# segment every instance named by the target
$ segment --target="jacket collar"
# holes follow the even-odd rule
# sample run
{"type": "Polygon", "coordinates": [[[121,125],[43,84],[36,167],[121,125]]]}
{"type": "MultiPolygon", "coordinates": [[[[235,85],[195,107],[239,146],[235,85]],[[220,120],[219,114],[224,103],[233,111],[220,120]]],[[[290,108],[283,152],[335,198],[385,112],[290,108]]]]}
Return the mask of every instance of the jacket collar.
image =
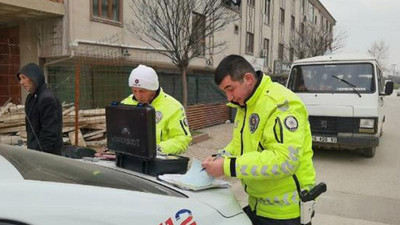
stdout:
{"type": "MultiPolygon", "coordinates": [[[[149,104],[154,104],[156,102],[161,101],[158,99],[161,99],[164,94],[163,89],[160,87],[159,87],[154,98],[153,99],[149,104]]],[[[135,96],[135,95],[132,94],[132,100],[137,101],[135,102],[139,103],[135,96]]]]}
{"type": "Polygon", "coordinates": [[[155,97],[153,99],[150,103],[150,104],[154,104],[160,101],[161,101],[161,100],[164,95],[164,94],[163,90],[160,86],[156,93],[155,97]]]}
{"type": "MultiPolygon", "coordinates": [[[[267,76],[262,73],[261,71],[257,71],[256,74],[258,78],[257,82],[252,91],[250,95],[246,98],[245,102],[245,106],[253,105],[257,100],[265,87],[266,86],[270,83],[271,83],[271,81],[270,77],[267,76]]],[[[239,108],[240,107],[245,107],[238,104],[233,102],[229,102],[227,105],[231,107],[239,108]]]]}

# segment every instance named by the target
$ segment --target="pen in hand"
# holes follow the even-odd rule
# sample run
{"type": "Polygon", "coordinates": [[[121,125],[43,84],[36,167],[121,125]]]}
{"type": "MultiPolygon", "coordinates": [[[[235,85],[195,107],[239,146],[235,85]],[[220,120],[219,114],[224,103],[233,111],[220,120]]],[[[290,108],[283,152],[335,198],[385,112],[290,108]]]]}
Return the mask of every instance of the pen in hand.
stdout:
{"type": "MultiPolygon", "coordinates": [[[[212,154],[212,158],[213,157],[215,158],[211,161],[215,161],[217,158],[221,157],[221,154],[212,154]]],[[[200,171],[201,172],[205,170],[206,168],[203,167],[200,171]]]]}

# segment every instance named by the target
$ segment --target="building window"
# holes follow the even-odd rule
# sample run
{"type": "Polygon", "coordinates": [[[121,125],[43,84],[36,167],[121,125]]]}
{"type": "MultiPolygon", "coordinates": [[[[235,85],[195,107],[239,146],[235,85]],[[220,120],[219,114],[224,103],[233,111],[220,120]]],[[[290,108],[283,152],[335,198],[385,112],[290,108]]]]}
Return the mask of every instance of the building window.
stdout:
{"type": "Polygon", "coordinates": [[[205,16],[198,13],[193,12],[192,17],[192,33],[194,42],[193,47],[193,51],[197,54],[195,55],[204,56],[205,54],[205,41],[206,21],[206,17],[205,16]]]}
{"type": "Polygon", "coordinates": [[[262,57],[264,58],[264,66],[267,66],[268,65],[269,47],[269,39],[265,38],[264,37],[263,48],[261,56],[262,57]]]}
{"type": "Polygon", "coordinates": [[[278,51],[278,56],[279,60],[283,60],[284,50],[284,45],[283,44],[279,44],[278,51]]]}
{"type": "Polygon", "coordinates": [[[296,4],[296,1],[294,0],[292,0],[291,9],[292,14],[295,14],[295,12],[296,6],[295,8],[296,4]]]}
{"type": "Polygon", "coordinates": [[[301,24],[300,22],[300,32],[302,38],[304,35],[305,29],[303,21],[301,24]]]}
{"type": "Polygon", "coordinates": [[[249,6],[255,7],[255,0],[248,0],[247,2],[249,6]]]}
{"type": "Polygon", "coordinates": [[[270,12],[271,0],[265,0],[264,11],[264,17],[265,15],[264,23],[269,24],[270,22],[270,12]]]}
{"type": "Polygon", "coordinates": [[[246,37],[246,54],[253,54],[254,52],[254,34],[249,32],[247,32],[246,37]]]}
{"type": "Polygon", "coordinates": [[[295,17],[293,16],[291,16],[291,30],[294,31],[295,29],[295,17]]]}
{"type": "Polygon", "coordinates": [[[290,51],[289,55],[290,53],[289,58],[290,62],[293,62],[294,60],[294,48],[290,48],[289,52],[290,51]]]}
{"type": "Polygon", "coordinates": [[[122,26],[122,7],[123,1],[121,0],[91,0],[91,20],[93,21],[107,23],[109,24],[122,26]]]}
{"type": "Polygon", "coordinates": [[[239,26],[235,24],[234,27],[234,34],[239,34],[239,26]]]}
{"type": "Polygon", "coordinates": [[[312,22],[314,20],[315,16],[315,9],[314,5],[310,3],[309,6],[309,20],[312,22]]]}
{"type": "Polygon", "coordinates": [[[301,14],[305,14],[305,0],[301,0],[300,6],[300,10],[301,14]]]}
{"type": "Polygon", "coordinates": [[[280,23],[283,24],[285,23],[285,9],[281,8],[280,9],[280,23]]]}

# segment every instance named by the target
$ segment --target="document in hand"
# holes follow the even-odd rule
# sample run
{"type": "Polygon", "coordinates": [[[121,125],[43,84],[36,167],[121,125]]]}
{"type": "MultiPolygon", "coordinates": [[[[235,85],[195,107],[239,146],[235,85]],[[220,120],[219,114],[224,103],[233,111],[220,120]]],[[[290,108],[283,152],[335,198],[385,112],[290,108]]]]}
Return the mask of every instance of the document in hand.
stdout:
{"type": "Polygon", "coordinates": [[[218,180],[211,176],[209,176],[205,170],[202,170],[201,163],[198,159],[193,159],[191,167],[187,173],[183,175],[181,174],[169,174],[159,175],[158,178],[159,179],[173,185],[185,190],[197,191],[206,189],[222,187],[228,187],[231,185],[227,182],[222,180],[218,180]]]}

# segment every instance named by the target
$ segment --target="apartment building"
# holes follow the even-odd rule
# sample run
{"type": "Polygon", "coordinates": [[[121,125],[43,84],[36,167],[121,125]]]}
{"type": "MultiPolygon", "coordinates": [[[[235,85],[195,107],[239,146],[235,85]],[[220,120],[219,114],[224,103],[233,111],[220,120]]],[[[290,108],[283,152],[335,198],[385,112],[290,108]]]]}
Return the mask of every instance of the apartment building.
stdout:
{"type": "MultiPolygon", "coordinates": [[[[165,91],[180,100],[181,96],[181,80],[178,69],[173,65],[170,59],[160,54],[148,45],[134,38],[127,28],[127,24],[134,18],[130,1],[116,0],[0,0],[0,105],[9,100],[15,103],[22,103],[26,95],[25,91],[20,88],[15,78],[15,74],[19,67],[29,62],[37,62],[44,70],[48,84],[63,102],[74,102],[78,93],[81,108],[90,108],[103,107],[113,101],[121,99],[130,93],[127,82],[130,70],[140,63],[154,67],[159,74],[161,83],[165,91]]],[[[222,52],[204,51],[203,55],[192,60],[188,68],[188,105],[220,103],[222,106],[225,99],[224,94],[218,91],[213,81],[212,73],[223,57],[230,54],[239,54],[245,56],[256,68],[273,75],[284,73],[288,64],[296,58],[294,51],[290,47],[290,39],[294,32],[308,26],[317,27],[331,31],[336,21],[322,4],[317,0],[221,0],[222,6],[231,14],[236,14],[238,19],[227,25],[224,30],[206,37],[202,45],[209,45],[219,41],[226,41],[226,46],[222,52]]],[[[226,114],[226,109],[220,111],[226,114]]],[[[195,11],[193,15],[199,16],[195,11]]]]}
{"type": "Polygon", "coordinates": [[[251,61],[260,69],[270,74],[281,74],[286,72],[289,68],[290,62],[297,59],[294,49],[297,46],[291,46],[291,38],[301,32],[308,27],[326,31],[332,37],[332,28],[337,23],[327,9],[317,0],[247,0],[242,2],[241,11],[241,34],[243,42],[240,42],[240,54],[245,56],[251,61]]]}

